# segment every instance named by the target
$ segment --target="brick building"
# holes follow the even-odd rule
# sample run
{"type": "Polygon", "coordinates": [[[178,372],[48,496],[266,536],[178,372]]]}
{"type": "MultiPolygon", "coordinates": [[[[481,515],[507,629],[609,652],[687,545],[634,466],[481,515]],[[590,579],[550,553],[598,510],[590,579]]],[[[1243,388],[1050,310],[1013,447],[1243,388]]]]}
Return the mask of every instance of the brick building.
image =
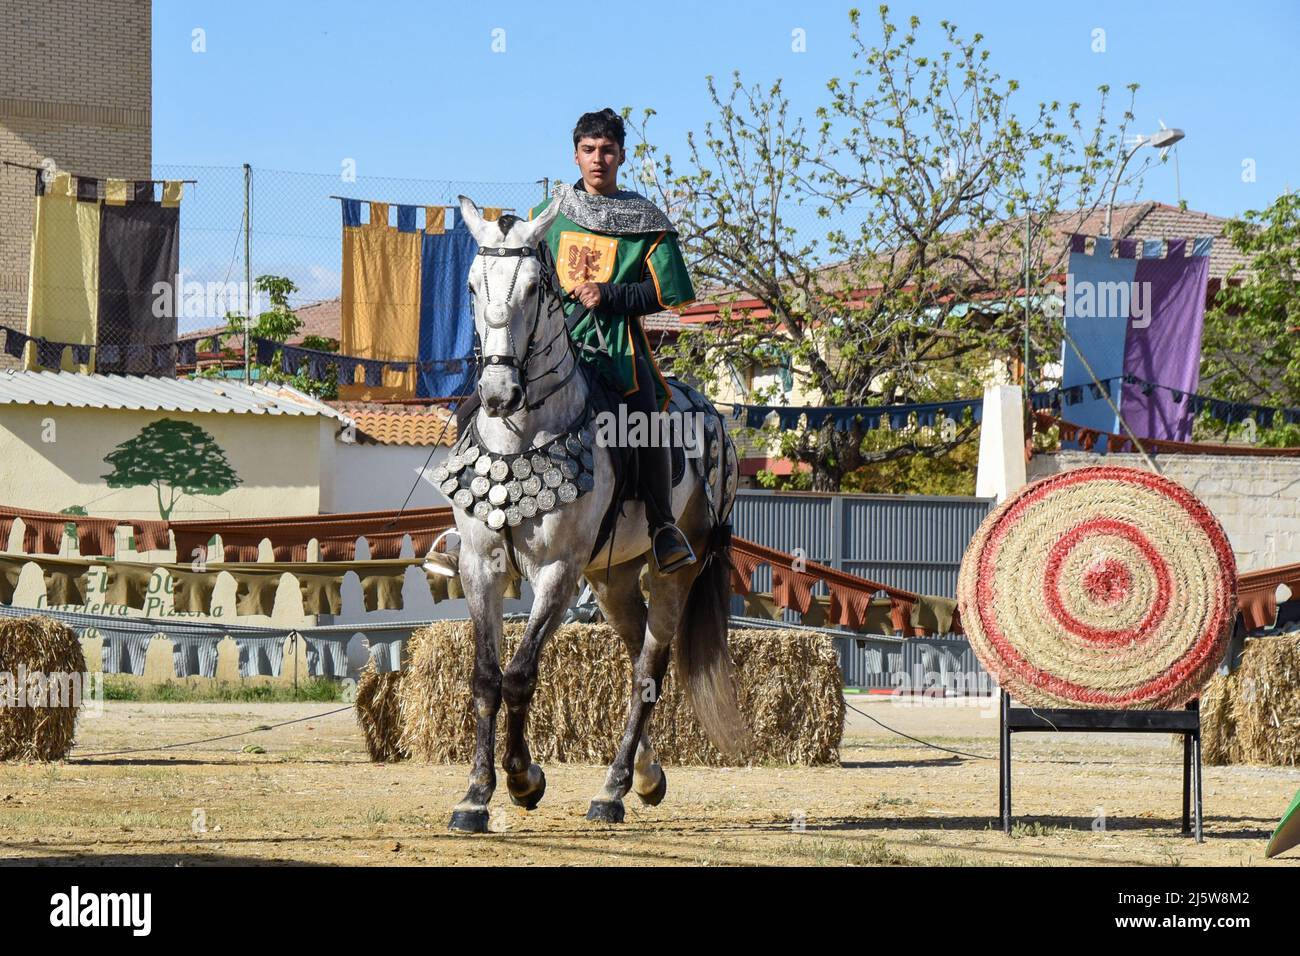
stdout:
{"type": "MultiPolygon", "coordinates": [[[[151,0],[5,0],[0,7],[0,159],[36,166],[48,160],[69,173],[105,178],[143,179],[151,176],[151,0]]],[[[33,204],[34,172],[0,166],[0,324],[25,328],[33,204]]],[[[16,366],[17,362],[0,352],[0,368],[16,366]]]]}

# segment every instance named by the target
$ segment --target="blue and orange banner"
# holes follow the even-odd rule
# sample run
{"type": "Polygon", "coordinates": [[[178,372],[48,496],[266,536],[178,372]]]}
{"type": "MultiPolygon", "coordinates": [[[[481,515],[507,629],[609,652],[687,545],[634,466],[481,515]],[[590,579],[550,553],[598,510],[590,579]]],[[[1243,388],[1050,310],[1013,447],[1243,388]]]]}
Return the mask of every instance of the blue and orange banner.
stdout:
{"type": "MultiPolygon", "coordinates": [[[[466,281],[478,245],[452,208],[437,206],[396,205],[396,226],[391,223],[393,210],[388,203],[342,198],[343,260],[341,350],[342,354],[391,364],[382,371],[382,382],[339,382],[339,398],[349,400],[449,397],[461,390],[464,376],[455,362],[471,355],[473,340],[473,319],[466,281]],[[362,222],[362,205],[368,206],[368,220],[362,222]],[[425,227],[417,225],[422,211],[425,227]]],[[[485,209],[485,218],[497,218],[499,209],[485,209]]]]}

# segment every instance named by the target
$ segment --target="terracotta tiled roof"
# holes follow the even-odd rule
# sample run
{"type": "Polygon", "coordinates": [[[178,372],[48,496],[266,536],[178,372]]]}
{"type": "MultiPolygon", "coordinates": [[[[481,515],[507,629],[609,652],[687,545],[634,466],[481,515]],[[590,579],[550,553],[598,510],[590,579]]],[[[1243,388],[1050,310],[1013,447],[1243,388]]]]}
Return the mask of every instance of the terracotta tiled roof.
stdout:
{"type": "MultiPolygon", "coordinates": [[[[1215,240],[1210,259],[1209,278],[1220,280],[1235,267],[1247,265],[1249,260],[1222,236],[1225,218],[1152,201],[1118,204],[1113,208],[1111,230],[1115,238],[1170,239],[1212,236],[1215,240]]],[[[989,272],[998,276],[1010,292],[1018,289],[1020,252],[1014,241],[1023,230],[1023,221],[1008,220],[1000,236],[975,233],[961,234],[961,250],[973,261],[982,263],[989,272]]],[[[1048,254],[1048,262],[1059,257],[1058,272],[1064,274],[1070,234],[1074,233],[1095,236],[1104,232],[1105,210],[1099,209],[1063,211],[1053,215],[1045,225],[1055,254],[1048,254]]],[[[769,313],[745,293],[732,289],[715,287],[697,290],[700,300],[683,311],[682,320],[686,326],[716,320],[721,305],[729,303],[738,308],[747,309],[758,319],[769,313]]],[[[845,283],[857,280],[852,262],[836,262],[823,267],[821,272],[834,283],[842,276],[845,283]]]]}
{"type": "Polygon", "coordinates": [[[1117,234],[1138,239],[1183,238],[1210,236],[1216,238],[1210,255],[1209,278],[1221,278],[1239,266],[1248,268],[1250,260],[1223,236],[1223,229],[1229,219],[1201,212],[1186,210],[1160,203],[1148,203],[1141,218],[1128,230],[1117,234]]]}
{"type": "Polygon", "coordinates": [[[681,317],[677,312],[670,310],[660,312],[647,315],[642,318],[643,327],[648,332],[665,332],[676,333],[681,331],[682,327],[681,317]]]}
{"type": "Polygon", "coordinates": [[[443,406],[411,403],[337,402],[328,403],[342,415],[355,423],[358,442],[394,445],[428,446],[437,443],[449,447],[454,445],[457,433],[454,415],[443,406]]]}
{"type": "MultiPolygon", "coordinates": [[[[329,338],[339,342],[341,335],[341,299],[335,298],[295,307],[293,312],[303,324],[298,333],[288,340],[288,344],[300,344],[304,337],[311,335],[329,338]]],[[[180,338],[185,340],[207,337],[219,332],[224,332],[229,326],[221,325],[181,333],[180,338]]],[[[240,341],[231,340],[228,346],[237,350],[242,346],[240,341]]]]}
{"type": "Polygon", "coordinates": [[[295,314],[303,324],[298,333],[289,340],[289,344],[298,344],[305,336],[313,335],[341,341],[341,298],[329,299],[294,308],[295,314]]]}
{"type": "MultiPolygon", "coordinates": [[[[1113,209],[1111,233],[1115,239],[1193,239],[1206,236],[1215,238],[1209,265],[1209,278],[1220,279],[1236,266],[1248,264],[1248,260],[1221,234],[1228,219],[1152,201],[1118,204],[1113,209]]],[[[1057,258],[1059,274],[1065,273],[1070,237],[1073,233],[1095,236],[1105,233],[1105,207],[1099,209],[1062,211],[1050,217],[1043,228],[1053,251],[1044,258],[1049,262],[1057,258]]],[[[974,259],[988,264],[999,258],[999,271],[1009,279],[1019,275],[1019,250],[1008,238],[1023,233],[1023,220],[1008,222],[1001,238],[993,240],[981,235],[970,235],[967,250],[974,259]]]]}
{"type": "MultiPolygon", "coordinates": [[[[1218,278],[1245,259],[1221,236],[1226,219],[1149,200],[1118,205],[1113,208],[1111,230],[1113,238],[1154,239],[1189,239],[1211,235],[1217,239],[1210,263],[1210,278],[1218,278]]],[[[1042,227],[1059,256],[1063,271],[1071,233],[1093,236],[1103,234],[1105,230],[1105,207],[1094,209],[1061,211],[1052,215],[1042,227]]],[[[1020,268],[1020,250],[1009,238],[1018,238],[1024,230],[1023,220],[1007,220],[1001,238],[994,240],[985,234],[970,233],[966,249],[976,261],[991,262],[996,256],[1007,260],[1003,272],[1009,276],[1018,276],[1020,268]]]]}

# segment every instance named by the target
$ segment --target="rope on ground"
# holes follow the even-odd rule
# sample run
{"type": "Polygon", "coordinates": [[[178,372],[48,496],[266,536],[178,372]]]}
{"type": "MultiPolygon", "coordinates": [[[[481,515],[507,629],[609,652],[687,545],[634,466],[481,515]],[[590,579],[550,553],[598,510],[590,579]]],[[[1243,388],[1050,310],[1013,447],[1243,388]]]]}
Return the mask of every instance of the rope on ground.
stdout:
{"type": "Polygon", "coordinates": [[[991,756],[975,754],[944,747],[928,742],[890,727],[871,715],[855,707],[846,700],[845,703],[848,708],[858,714],[867,718],[886,730],[897,735],[921,744],[926,747],[953,754],[978,759],[992,760],[997,759],[991,756]]]}
{"type": "Polygon", "coordinates": [[[293,724],[322,718],[353,709],[352,705],[335,710],[286,721],[271,725],[261,725],[241,732],[208,738],[142,748],[74,755],[74,759],[80,760],[95,757],[117,756],[131,754],[153,752],[231,739],[253,733],[272,730],[293,724]]]}

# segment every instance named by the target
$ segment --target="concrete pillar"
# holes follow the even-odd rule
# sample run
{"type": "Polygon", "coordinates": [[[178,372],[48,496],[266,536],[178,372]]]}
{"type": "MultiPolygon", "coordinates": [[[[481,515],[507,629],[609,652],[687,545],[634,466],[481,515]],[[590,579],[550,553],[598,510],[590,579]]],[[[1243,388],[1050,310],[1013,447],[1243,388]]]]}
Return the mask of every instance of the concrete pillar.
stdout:
{"type": "Polygon", "coordinates": [[[1000,502],[1026,483],[1025,441],[1021,387],[1008,385],[992,385],[985,388],[976,489],[976,496],[994,497],[1000,502]]]}

